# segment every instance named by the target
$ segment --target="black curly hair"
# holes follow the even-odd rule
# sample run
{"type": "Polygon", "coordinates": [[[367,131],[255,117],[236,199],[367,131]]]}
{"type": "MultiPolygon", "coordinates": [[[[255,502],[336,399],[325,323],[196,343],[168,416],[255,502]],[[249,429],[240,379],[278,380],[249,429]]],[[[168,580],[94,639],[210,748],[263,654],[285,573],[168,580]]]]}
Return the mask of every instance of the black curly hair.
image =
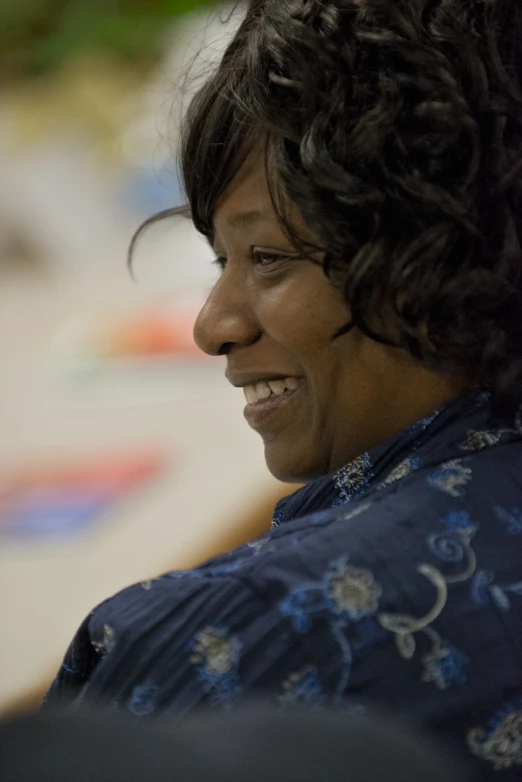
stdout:
{"type": "Polygon", "coordinates": [[[265,143],[267,172],[273,172],[273,200],[284,228],[299,247],[299,242],[285,213],[284,203],[295,205],[325,251],[324,273],[340,272],[351,320],[335,337],[355,326],[374,339],[402,346],[424,362],[445,371],[466,371],[473,380],[492,390],[496,412],[512,421],[522,401],[522,10],[519,0],[250,0],[243,21],[217,69],[192,101],[184,122],[182,138],[182,171],[194,226],[212,241],[214,212],[220,198],[254,146],[265,143]],[[376,326],[383,310],[394,315],[394,339],[376,326]]]}

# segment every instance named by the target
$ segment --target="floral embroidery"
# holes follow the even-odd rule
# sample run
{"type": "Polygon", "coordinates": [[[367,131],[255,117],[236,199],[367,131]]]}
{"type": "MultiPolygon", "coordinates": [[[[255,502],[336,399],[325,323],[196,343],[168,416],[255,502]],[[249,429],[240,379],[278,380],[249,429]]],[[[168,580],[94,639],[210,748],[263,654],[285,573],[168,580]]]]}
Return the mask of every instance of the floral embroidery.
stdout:
{"type": "Polygon", "coordinates": [[[383,482],[379,485],[379,489],[384,488],[393,484],[400,480],[401,480],[420,468],[421,464],[420,459],[415,456],[410,456],[401,462],[394,468],[383,482]]]}
{"type": "Polygon", "coordinates": [[[462,561],[466,550],[464,542],[459,534],[451,533],[433,533],[428,536],[428,545],[433,554],[443,561],[454,563],[462,561]]]}
{"type": "Polygon", "coordinates": [[[128,705],[129,711],[137,716],[146,716],[154,712],[156,708],[157,697],[159,689],[157,685],[152,683],[136,686],[133,690],[128,705]]]}
{"type": "Polygon", "coordinates": [[[376,583],[370,570],[353,568],[347,565],[339,569],[338,573],[331,576],[329,582],[329,593],[339,613],[346,613],[350,619],[357,621],[363,617],[375,613],[378,607],[378,599],[382,593],[381,587],[376,583]]]}
{"type": "Polygon", "coordinates": [[[380,585],[376,583],[370,571],[363,569],[358,569],[348,565],[345,558],[333,562],[323,581],[314,583],[292,590],[280,604],[280,609],[283,615],[291,617],[295,628],[299,632],[307,632],[312,626],[311,616],[327,611],[336,617],[341,616],[356,622],[365,616],[376,613],[378,605],[378,598],[382,593],[380,585]]]}
{"type": "Polygon", "coordinates": [[[332,517],[330,510],[321,510],[314,513],[307,517],[307,521],[311,524],[315,524],[317,525],[323,522],[331,519],[332,517]]]}
{"type": "Polygon", "coordinates": [[[165,574],[165,577],[170,579],[179,580],[187,578],[202,579],[208,576],[223,576],[234,572],[241,568],[244,563],[244,559],[237,559],[232,562],[227,563],[226,561],[221,564],[182,571],[173,571],[165,574]]]}
{"type": "Polygon", "coordinates": [[[104,656],[112,651],[116,643],[115,632],[113,628],[109,624],[105,624],[103,628],[103,637],[101,641],[92,640],[91,642],[96,651],[102,656],[104,656]]]}
{"type": "Polygon", "coordinates": [[[247,543],[246,546],[250,549],[254,551],[254,555],[259,554],[268,541],[271,540],[270,534],[264,534],[256,539],[247,543]]]}
{"type": "Polygon", "coordinates": [[[320,682],[317,668],[308,666],[300,671],[293,673],[283,682],[282,687],[284,692],[279,698],[280,703],[285,706],[297,703],[304,703],[308,705],[313,705],[324,701],[325,696],[320,682]]]}
{"type": "Polygon", "coordinates": [[[347,502],[360,495],[368,485],[373,477],[372,467],[368,452],[364,454],[351,462],[339,470],[334,479],[335,487],[339,494],[342,502],[347,502]]]}
{"type": "Polygon", "coordinates": [[[476,557],[471,545],[472,538],[478,528],[467,511],[455,511],[441,519],[441,524],[446,528],[447,532],[430,534],[427,539],[428,546],[433,554],[443,561],[450,563],[455,563],[466,560],[466,568],[458,574],[445,576],[446,583],[451,584],[468,580],[476,570],[476,557]]]}
{"type": "Polygon", "coordinates": [[[419,430],[423,433],[440,415],[443,410],[438,410],[426,417],[421,419],[411,426],[406,430],[409,433],[413,433],[419,430]]]}
{"type": "MultiPolygon", "coordinates": [[[[340,675],[335,694],[337,700],[341,697],[348,683],[352,664],[352,649],[346,634],[347,627],[354,622],[362,624],[362,620],[375,614],[382,590],[370,571],[353,567],[347,564],[346,558],[342,558],[332,563],[323,580],[304,585],[291,591],[279,604],[281,614],[290,618],[296,631],[300,633],[307,633],[311,628],[315,617],[327,622],[331,633],[340,650],[341,662],[340,675]]],[[[374,627],[362,627],[363,645],[373,643],[374,627]]]]}
{"type": "Polygon", "coordinates": [[[437,598],[431,611],[423,617],[419,619],[406,615],[379,614],[376,619],[384,629],[394,633],[398,651],[404,659],[411,660],[415,655],[417,648],[415,634],[420,632],[429,639],[432,645],[431,652],[423,656],[422,660],[424,667],[423,682],[433,682],[439,689],[444,689],[451,685],[464,683],[468,680],[464,668],[469,661],[468,657],[454,647],[443,642],[437,632],[430,626],[438,617],[446,605],[447,599],[447,586],[445,577],[436,569],[428,565],[421,565],[418,569],[419,573],[428,579],[437,588],[437,598]]]}
{"type": "Polygon", "coordinates": [[[425,671],[423,677],[423,681],[428,682],[433,682],[440,689],[444,689],[453,684],[464,684],[467,680],[467,675],[463,667],[469,663],[469,657],[452,646],[437,643],[434,649],[431,653],[423,658],[423,662],[425,666],[425,671]]]}
{"type": "Polygon", "coordinates": [[[272,520],[272,524],[271,525],[273,529],[279,527],[283,521],[284,519],[284,513],[282,510],[275,513],[272,520]]]}
{"type": "Polygon", "coordinates": [[[522,534],[522,511],[518,508],[512,508],[509,512],[507,509],[497,506],[495,510],[496,517],[503,522],[507,524],[507,534],[512,535],[522,534]]]}
{"type": "Polygon", "coordinates": [[[340,519],[345,522],[349,521],[368,510],[371,507],[372,503],[368,502],[364,502],[366,503],[357,504],[357,506],[351,510],[341,516],[340,519]]]}
{"type": "Polygon", "coordinates": [[[470,537],[475,533],[478,527],[473,521],[468,511],[455,511],[450,513],[441,519],[441,523],[449,530],[457,531],[465,534],[470,537]]]}
{"type": "Polygon", "coordinates": [[[215,701],[223,705],[228,703],[237,697],[242,689],[237,672],[241,646],[237,638],[230,638],[227,631],[222,628],[209,626],[198,633],[190,645],[191,654],[190,661],[196,668],[199,679],[203,682],[205,691],[209,693],[215,701]]]}
{"type": "Polygon", "coordinates": [[[483,430],[469,430],[465,440],[460,447],[462,450],[476,452],[493,446],[497,444],[501,441],[504,431],[502,430],[493,431],[483,430]]]}
{"type": "Polygon", "coordinates": [[[475,601],[480,605],[486,605],[493,604],[500,610],[505,612],[511,610],[511,603],[509,594],[513,594],[522,598],[522,582],[517,582],[505,585],[499,585],[493,583],[495,576],[493,572],[481,570],[476,573],[472,583],[472,594],[475,601]]]}
{"type": "Polygon", "coordinates": [[[434,650],[440,642],[438,636],[429,627],[439,616],[447,602],[447,587],[445,579],[439,571],[429,565],[420,565],[416,570],[431,582],[437,588],[437,596],[435,604],[430,612],[423,617],[419,619],[406,615],[399,614],[395,615],[384,613],[378,615],[377,620],[383,628],[395,634],[395,639],[398,650],[402,657],[409,660],[414,656],[416,649],[415,633],[422,631],[434,641],[434,650]]]}
{"type": "Polygon", "coordinates": [[[471,480],[472,474],[471,468],[464,466],[461,459],[456,459],[447,462],[431,474],[428,478],[428,484],[433,487],[447,493],[451,496],[456,498],[464,496],[466,484],[471,480]]]}
{"type": "Polygon", "coordinates": [[[210,675],[217,676],[228,674],[233,666],[236,658],[237,647],[230,641],[226,638],[223,632],[215,628],[209,627],[199,633],[196,639],[194,646],[195,655],[191,659],[192,662],[204,662],[206,670],[210,675]]]}
{"type": "Polygon", "coordinates": [[[469,731],[467,737],[467,743],[471,751],[475,756],[492,764],[495,770],[509,769],[516,766],[522,766],[522,698],[513,703],[509,703],[496,713],[486,729],[477,727],[469,731]]]}
{"type": "Polygon", "coordinates": [[[210,568],[206,569],[205,574],[213,576],[223,576],[235,572],[241,568],[244,564],[244,560],[235,560],[237,561],[226,564],[217,565],[210,568]]]}
{"type": "Polygon", "coordinates": [[[151,589],[152,585],[152,580],[148,579],[150,580],[148,580],[141,582],[141,587],[145,590],[147,591],[151,589]]]}
{"type": "Polygon", "coordinates": [[[475,602],[481,605],[486,605],[490,603],[491,596],[489,590],[489,585],[494,581],[494,572],[483,570],[478,570],[474,576],[471,586],[472,595],[475,602]]]}
{"type": "Polygon", "coordinates": [[[165,577],[171,579],[175,580],[182,579],[189,577],[196,578],[203,578],[204,574],[201,570],[197,570],[191,569],[192,570],[173,571],[166,574],[165,573],[165,577]]]}
{"type": "MultiPolygon", "coordinates": [[[[371,503],[368,502],[359,504],[348,512],[340,516],[338,514],[334,517],[336,521],[348,521],[356,517],[367,510],[371,507],[371,503]]],[[[331,509],[316,512],[307,517],[307,521],[311,524],[320,524],[323,522],[328,522],[332,520],[332,516],[331,509]]],[[[332,507],[345,504],[343,501],[338,499],[332,505],[332,507]]]]}
{"type": "Polygon", "coordinates": [[[491,595],[498,607],[505,611],[511,610],[511,602],[509,597],[509,593],[522,598],[522,582],[516,582],[508,585],[492,585],[490,588],[491,595]]]}

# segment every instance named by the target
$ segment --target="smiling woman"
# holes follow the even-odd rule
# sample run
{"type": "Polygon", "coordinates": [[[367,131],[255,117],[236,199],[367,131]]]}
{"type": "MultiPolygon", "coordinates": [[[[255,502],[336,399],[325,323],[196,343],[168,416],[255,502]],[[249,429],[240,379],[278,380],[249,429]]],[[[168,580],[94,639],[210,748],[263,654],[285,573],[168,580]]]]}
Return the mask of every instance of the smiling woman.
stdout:
{"type": "Polygon", "coordinates": [[[263,437],[268,468],[280,480],[304,482],[338,469],[352,459],[462,393],[471,382],[465,371],[441,372],[426,366],[408,352],[372,339],[357,328],[335,337],[350,318],[343,286],[334,284],[324,273],[324,251],[317,251],[318,240],[307,229],[297,213],[291,225],[299,231],[303,247],[299,252],[284,229],[273,202],[262,151],[251,152],[215,206],[212,241],[223,271],[195,325],[195,338],[201,349],[212,355],[227,355],[227,377],[233,385],[248,388],[245,418],[263,437]],[[270,388],[269,381],[285,381],[286,394],[270,388]]]}
{"type": "Polygon", "coordinates": [[[297,702],[332,704],[361,711],[375,704],[405,715],[453,740],[480,764],[481,779],[518,780],[522,764],[522,533],[522,14],[515,0],[251,0],[241,25],[218,68],[190,105],[183,132],[183,172],[192,221],[215,249],[220,275],[196,323],[195,338],[204,352],[227,358],[227,379],[246,393],[246,420],[261,435],[269,469],[282,480],[305,482],[305,486],[276,506],[271,533],[191,571],[174,573],[129,589],[102,604],[82,624],[48,697],[49,705],[72,696],[80,704],[93,697],[136,714],[183,713],[204,703],[230,707],[252,695],[282,706],[297,702]]]}

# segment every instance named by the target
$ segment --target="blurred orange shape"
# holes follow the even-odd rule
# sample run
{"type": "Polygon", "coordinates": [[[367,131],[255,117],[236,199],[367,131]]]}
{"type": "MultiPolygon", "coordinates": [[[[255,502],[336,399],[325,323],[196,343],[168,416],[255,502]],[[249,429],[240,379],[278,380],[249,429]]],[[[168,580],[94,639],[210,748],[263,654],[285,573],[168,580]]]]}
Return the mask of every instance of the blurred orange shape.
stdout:
{"type": "Polygon", "coordinates": [[[104,342],[103,354],[113,357],[148,356],[182,355],[193,357],[203,357],[204,355],[198,348],[194,342],[192,334],[194,319],[186,316],[174,319],[155,315],[149,315],[116,327],[104,342]]]}

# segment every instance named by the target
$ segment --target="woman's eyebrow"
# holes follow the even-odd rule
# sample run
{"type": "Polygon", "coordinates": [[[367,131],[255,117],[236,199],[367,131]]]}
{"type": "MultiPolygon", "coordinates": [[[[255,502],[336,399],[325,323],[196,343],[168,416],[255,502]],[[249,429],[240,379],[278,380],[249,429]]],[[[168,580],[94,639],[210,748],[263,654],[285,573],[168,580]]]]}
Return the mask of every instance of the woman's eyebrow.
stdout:
{"type": "Polygon", "coordinates": [[[259,221],[266,221],[273,218],[273,213],[270,209],[260,210],[255,209],[230,215],[226,219],[227,224],[233,227],[243,227],[259,221]]]}

